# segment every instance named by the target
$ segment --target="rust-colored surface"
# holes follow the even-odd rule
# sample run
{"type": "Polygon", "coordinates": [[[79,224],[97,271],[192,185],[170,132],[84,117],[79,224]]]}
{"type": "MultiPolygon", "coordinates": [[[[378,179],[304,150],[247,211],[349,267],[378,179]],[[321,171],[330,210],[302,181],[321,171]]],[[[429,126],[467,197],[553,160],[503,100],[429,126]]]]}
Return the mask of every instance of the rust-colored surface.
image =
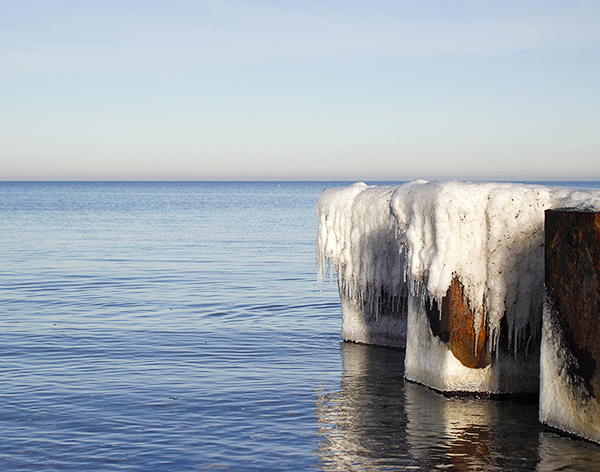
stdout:
{"type": "MultiPolygon", "coordinates": [[[[491,363],[491,354],[486,352],[487,331],[485,321],[482,325],[477,337],[474,328],[474,318],[476,314],[470,306],[464,294],[464,288],[458,279],[454,278],[451,285],[442,301],[441,320],[441,328],[449,333],[448,345],[457,359],[464,365],[471,368],[483,368],[491,363]]],[[[477,314],[481,316],[482,312],[477,314]]]]}
{"type": "Polygon", "coordinates": [[[545,280],[547,297],[555,309],[556,317],[555,323],[561,327],[565,343],[576,361],[567,366],[574,382],[585,387],[591,396],[600,400],[600,213],[569,210],[547,210],[545,214],[545,280]]]}
{"type": "Polygon", "coordinates": [[[429,319],[432,332],[443,341],[447,343],[455,357],[464,365],[471,368],[482,368],[488,366],[491,362],[491,353],[486,349],[487,337],[487,327],[484,320],[477,336],[474,327],[474,321],[476,313],[471,307],[469,302],[464,294],[464,288],[460,281],[455,277],[442,300],[441,310],[435,306],[429,313],[429,319]]]}

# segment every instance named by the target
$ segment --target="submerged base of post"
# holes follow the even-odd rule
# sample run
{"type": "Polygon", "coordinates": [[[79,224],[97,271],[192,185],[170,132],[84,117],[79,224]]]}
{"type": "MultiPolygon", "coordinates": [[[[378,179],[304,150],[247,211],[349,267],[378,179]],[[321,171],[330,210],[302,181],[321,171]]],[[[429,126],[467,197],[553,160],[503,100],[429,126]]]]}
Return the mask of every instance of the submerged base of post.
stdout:
{"type": "Polygon", "coordinates": [[[500,344],[495,350],[485,323],[475,332],[475,315],[465,297],[462,284],[455,278],[442,301],[441,306],[416,296],[409,297],[407,330],[408,340],[405,361],[405,377],[409,380],[422,384],[439,391],[449,393],[464,393],[498,395],[534,393],[538,391],[539,383],[539,350],[534,350],[526,355],[509,351],[500,344]]]}
{"type": "Polygon", "coordinates": [[[389,347],[406,348],[406,332],[407,328],[406,307],[406,297],[394,297],[384,296],[376,302],[371,303],[349,297],[340,293],[342,312],[342,324],[341,337],[346,341],[389,347]]]}
{"type": "Polygon", "coordinates": [[[547,210],[546,214],[545,233],[546,242],[545,277],[546,290],[542,333],[540,399],[540,422],[600,444],[600,213],[570,210],[547,210]]]}

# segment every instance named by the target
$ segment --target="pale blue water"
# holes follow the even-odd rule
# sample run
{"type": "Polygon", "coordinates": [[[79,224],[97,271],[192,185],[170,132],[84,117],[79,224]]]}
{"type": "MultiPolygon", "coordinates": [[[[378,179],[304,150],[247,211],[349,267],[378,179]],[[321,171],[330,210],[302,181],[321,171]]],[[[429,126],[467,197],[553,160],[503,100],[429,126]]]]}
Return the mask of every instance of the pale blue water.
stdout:
{"type": "Polygon", "coordinates": [[[540,428],[535,404],[445,397],[402,380],[403,352],[339,342],[340,308],[334,286],[317,289],[315,264],[316,200],[321,190],[340,183],[0,183],[0,471],[117,470],[156,471],[262,470],[266,471],[513,470],[595,470],[600,462],[600,447],[540,428]]]}

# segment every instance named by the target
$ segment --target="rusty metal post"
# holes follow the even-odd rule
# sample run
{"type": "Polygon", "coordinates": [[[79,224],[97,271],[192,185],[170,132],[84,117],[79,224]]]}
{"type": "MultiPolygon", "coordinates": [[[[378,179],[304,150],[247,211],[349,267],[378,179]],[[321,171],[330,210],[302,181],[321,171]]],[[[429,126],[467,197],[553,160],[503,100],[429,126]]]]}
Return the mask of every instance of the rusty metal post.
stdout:
{"type": "Polygon", "coordinates": [[[574,210],[546,210],[545,217],[545,297],[541,354],[540,419],[545,424],[600,443],[600,213],[574,210]]]}

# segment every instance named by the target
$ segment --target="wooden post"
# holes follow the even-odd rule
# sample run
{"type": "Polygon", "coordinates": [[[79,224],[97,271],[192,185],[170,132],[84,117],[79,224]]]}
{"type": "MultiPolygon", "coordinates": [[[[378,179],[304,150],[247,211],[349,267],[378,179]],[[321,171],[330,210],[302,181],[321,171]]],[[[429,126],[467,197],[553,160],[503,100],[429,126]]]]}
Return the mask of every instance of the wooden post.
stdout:
{"type": "Polygon", "coordinates": [[[600,213],[567,209],[563,210],[547,210],[545,214],[545,297],[541,354],[540,421],[547,425],[600,443],[600,213]]]}

